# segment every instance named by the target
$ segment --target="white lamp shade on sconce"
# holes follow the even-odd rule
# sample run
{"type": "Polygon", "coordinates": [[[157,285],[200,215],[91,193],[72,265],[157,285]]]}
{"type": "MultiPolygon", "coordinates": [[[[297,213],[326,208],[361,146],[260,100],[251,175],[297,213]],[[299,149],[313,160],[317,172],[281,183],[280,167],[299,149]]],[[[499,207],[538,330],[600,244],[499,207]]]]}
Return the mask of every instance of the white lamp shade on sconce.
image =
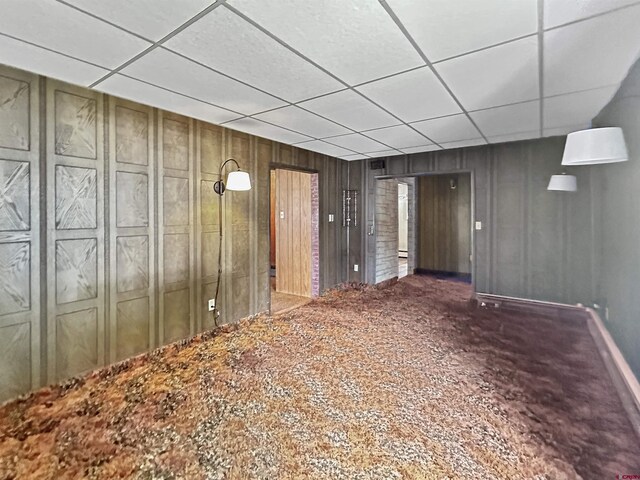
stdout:
{"type": "Polygon", "coordinates": [[[239,170],[230,172],[227,177],[227,181],[225,186],[227,190],[236,191],[246,191],[251,189],[251,183],[249,173],[244,171],[239,170]]]}
{"type": "Polygon", "coordinates": [[[562,174],[560,175],[552,175],[548,185],[547,190],[554,191],[577,192],[577,181],[575,176],[571,175],[562,174]]]}
{"type": "Polygon", "coordinates": [[[622,129],[617,127],[608,127],[604,128],[597,128],[579,131],[570,133],[567,137],[562,162],[563,166],[573,166],[623,162],[628,160],[628,154],[623,134],[622,129]]]}

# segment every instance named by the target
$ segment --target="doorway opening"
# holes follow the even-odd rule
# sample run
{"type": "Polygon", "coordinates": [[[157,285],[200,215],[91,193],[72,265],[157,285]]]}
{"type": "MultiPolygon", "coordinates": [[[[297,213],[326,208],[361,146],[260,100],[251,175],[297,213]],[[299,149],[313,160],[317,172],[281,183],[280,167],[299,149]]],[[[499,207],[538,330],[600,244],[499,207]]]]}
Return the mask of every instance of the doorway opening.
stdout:
{"type": "Polygon", "coordinates": [[[413,274],[415,269],[416,245],[416,220],[415,216],[416,208],[416,179],[412,177],[404,177],[400,178],[392,178],[376,179],[375,208],[375,284],[413,274]]]}
{"type": "Polygon", "coordinates": [[[418,202],[419,208],[418,231],[418,252],[417,273],[456,279],[470,283],[472,279],[472,230],[471,226],[472,200],[472,185],[470,173],[454,173],[423,176],[418,177],[418,202]]]}
{"type": "Polygon", "coordinates": [[[399,181],[398,186],[398,279],[408,275],[409,238],[409,219],[408,184],[401,181],[399,181]]]}
{"type": "Polygon", "coordinates": [[[318,174],[280,168],[275,168],[270,171],[270,269],[271,313],[281,312],[300,306],[319,294],[319,205],[318,174]]]}

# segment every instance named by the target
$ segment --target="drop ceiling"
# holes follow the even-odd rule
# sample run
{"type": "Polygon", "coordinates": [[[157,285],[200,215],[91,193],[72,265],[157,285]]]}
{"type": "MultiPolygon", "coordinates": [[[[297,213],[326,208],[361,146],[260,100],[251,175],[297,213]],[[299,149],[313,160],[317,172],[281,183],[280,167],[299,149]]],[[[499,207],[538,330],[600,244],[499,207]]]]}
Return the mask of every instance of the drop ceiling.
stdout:
{"type": "Polygon", "coordinates": [[[270,0],[110,0],[3,0],[0,21],[0,63],[9,65],[310,150],[350,160],[558,135],[587,127],[594,116],[611,99],[640,52],[640,0],[270,0]]]}

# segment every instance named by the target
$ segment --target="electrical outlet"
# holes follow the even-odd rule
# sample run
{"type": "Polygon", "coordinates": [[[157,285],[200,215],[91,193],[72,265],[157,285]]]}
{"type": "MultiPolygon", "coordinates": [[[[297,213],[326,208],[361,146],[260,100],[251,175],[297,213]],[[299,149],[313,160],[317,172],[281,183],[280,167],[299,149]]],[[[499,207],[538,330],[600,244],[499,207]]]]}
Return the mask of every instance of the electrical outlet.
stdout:
{"type": "Polygon", "coordinates": [[[357,272],[359,271],[359,266],[358,264],[354,264],[354,271],[357,272]]]}
{"type": "Polygon", "coordinates": [[[330,223],[334,222],[334,214],[329,214],[329,221],[330,223]]]}
{"type": "Polygon", "coordinates": [[[208,311],[214,311],[215,309],[215,299],[209,299],[208,302],[208,311]]]}
{"type": "Polygon", "coordinates": [[[482,230],[482,222],[480,221],[476,221],[475,224],[475,230],[479,231],[482,230]]]}
{"type": "Polygon", "coordinates": [[[284,219],[285,217],[285,213],[284,211],[280,211],[280,219],[284,219]]]}

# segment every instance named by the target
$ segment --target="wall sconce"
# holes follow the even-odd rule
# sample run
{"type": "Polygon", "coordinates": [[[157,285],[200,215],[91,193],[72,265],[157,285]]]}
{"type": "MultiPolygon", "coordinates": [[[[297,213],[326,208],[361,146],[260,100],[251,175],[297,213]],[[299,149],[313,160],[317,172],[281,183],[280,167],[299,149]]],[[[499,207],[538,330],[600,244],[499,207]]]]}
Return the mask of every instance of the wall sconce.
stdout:
{"type": "Polygon", "coordinates": [[[220,285],[222,273],[222,254],[223,232],[222,197],[226,190],[235,191],[247,191],[251,189],[251,183],[249,173],[241,170],[237,161],[233,158],[229,158],[220,166],[219,173],[219,179],[214,184],[213,188],[214,192],[218,194],[219,235],[218,264],[218,274],[213,307],[214,325],[218,327],[218,319],[220,315],[218,299],[220,285]],[[223,180],[223,172],[225,168],[230,162],[235,164],[237,170],[229,172],[226,183],[223,180]]]}
{"type": "Polygon", "coordinates": [[[572,175],[568,175],[564,172],[560,175],[552,175],[548,185],[547,190],[552,191],[556,191],[577,192],[577,181],[576,177],[572,175]]]}
{"type": "Polygon", "coordinates": [[[251,183],[249,173],[241,170],[238,163],[235,159],[230,158],[221,165],[219,172],[220,179],[214,183],[214,190],[218,195],[222,196],[225,190],[238,191],[247,191],[251,189],[251,183]],[[223,173],[222,173],[225,167],[230,162],[234,162],[238,170],[228,173],[226,185],[222,179],[223,173]]]}

